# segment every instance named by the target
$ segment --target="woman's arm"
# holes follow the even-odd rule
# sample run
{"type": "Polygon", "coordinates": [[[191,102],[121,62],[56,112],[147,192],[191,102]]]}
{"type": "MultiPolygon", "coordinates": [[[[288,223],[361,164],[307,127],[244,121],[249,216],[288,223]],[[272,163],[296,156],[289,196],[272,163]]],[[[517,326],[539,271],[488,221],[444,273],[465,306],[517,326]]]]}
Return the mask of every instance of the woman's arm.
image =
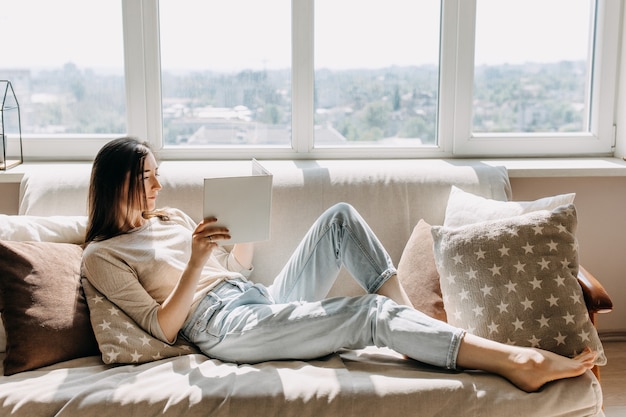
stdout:
{"type": "Polygon", "coordinates": [[[188,314],[202,270],[202,265],[195,265],[190,262],[187,266],[177,284],[167,298],[159,307],[157,311],[157,319],[162,332],[170,343],[174,341],[188,314]]]}
{"type": "Polygon", "coordinates": [[[226,228],[214,226],[216,219],[205,219],[194,229],[192,236],[192,242],[191,255],[187,265],[177,284],[167,298],[160,306],[157,312],[158,321],[163,333],[171,343],[175,339],[187,316],[204,266],[214,249],[218,246],[217,241],[231,238],[226,228]]]}

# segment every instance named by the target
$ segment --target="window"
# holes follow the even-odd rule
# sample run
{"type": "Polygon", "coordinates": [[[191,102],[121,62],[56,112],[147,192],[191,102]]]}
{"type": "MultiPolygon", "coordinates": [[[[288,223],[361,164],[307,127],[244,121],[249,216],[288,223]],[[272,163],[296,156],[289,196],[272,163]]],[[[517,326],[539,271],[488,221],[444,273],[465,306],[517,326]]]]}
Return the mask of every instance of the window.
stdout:
{"type": "Polygon", "coordinates": [[[477,4],[472,131],[477,133],[518,132],[589,132],[590,86],[592,67],[591,51],[594,19],[592,0],[478,0],[477,4]]]}
{"type": "Polygon", "coordinates": [[[621,0],[427,0],[416,2],[397,0],[234,0],[226,2],[199,0],[132,0],[83,2],[79,0],[24,0],[5,5],[0,21],[0,31],[4,40],[0,77],[12,80],[24,114],[23,127],[26,159],[92,158],[104,141],[124,133],[151,140],[164,158],[340,158],[611,155],[614,144],[622,7],[621,0]],[[46,36],[13,36],[34,25],[46,36]]]}
{"type": "Polygon", "coordinates": [[[291,141],[291,28],[289,0],[233,0],[225,2],[208,2],[204,0],[161,0],[159,17],[161,62],[163,134],[164,145],[192,147],[218,145],[290,146],[291,141]]]}
{"type": "MultiPolygon", "coordinates": [[[[9,79],[12,83],[21,109],[22,131],[25,138],[43,138],[49,141],[56,138],[66,138],[79,135],[83,138],[105,135],[118,135],[126,132],[126,100],[125,95],[122,14],[120,3],[103,0],[86,2],[79,0],[60,0],[52,2],[44,0],[24,0],[17,2],[4,2],[0,19],[0,32],[2,39],[2,61],[0,65],[0,79],[9,79]]],[[[40,150],[30,147],[31,154],[25,154],[27,158],[40,150]]],[[[69,146],[64,151],[72,152],[69,146]]]]}
{"type": "Polygon", "coordinates": [[[365,2],[357,0],[315,0],[314,52],[315,72],[314,96],[315,116],[315,146],[362,146],[369,145],[410,147],[437,144],[437,124],[439,69],[440,5],[438,0],[421,1],[416,3],[399,0],[382,0],[365,2]]]}
{"type": "Polygon", "coordinates": [[[615,136],[613,119],[617,74],[620,7],[618,1],[586,0],[505,0],[473,0],[459,3],[459,15],[469,17],[460,30],[473,35],[459,38],[457,66],[453,144],[455,154],[488,156],[607,155],[613,151],[615,136]]]}

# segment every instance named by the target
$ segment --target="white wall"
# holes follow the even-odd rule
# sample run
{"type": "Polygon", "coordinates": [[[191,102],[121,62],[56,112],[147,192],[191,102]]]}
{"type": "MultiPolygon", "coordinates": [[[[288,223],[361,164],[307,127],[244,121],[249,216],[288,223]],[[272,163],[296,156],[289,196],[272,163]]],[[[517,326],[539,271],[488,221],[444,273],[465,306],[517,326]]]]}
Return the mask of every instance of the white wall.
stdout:
{"type": "Polygon", "coordinates": [[[579,243],[579,251],[580,263],[599,279],[610,295],[614,305],[614,312],[599,315],[597,323],[600,331],[607,333],[626,333],[626,177],[578,177],[576,178],[512,178],[513,199],[518,200],[532,200],[546,196],[570,192],[576,192],[575,204],[577,209],[578,224],[577,235],[579,243]]]}

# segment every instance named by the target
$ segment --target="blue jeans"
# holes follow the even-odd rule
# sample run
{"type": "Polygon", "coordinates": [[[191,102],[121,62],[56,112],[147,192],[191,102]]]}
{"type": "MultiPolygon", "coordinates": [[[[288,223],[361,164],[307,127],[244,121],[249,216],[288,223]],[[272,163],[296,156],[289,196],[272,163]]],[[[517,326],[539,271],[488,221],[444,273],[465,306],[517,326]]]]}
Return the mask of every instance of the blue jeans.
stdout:
{"type": "Polygon", "coordinates": [[[437,366],[454,369],[459,347],[464,331],[429,317],[414,309],[399,305],[388,298],[374,294],[387,279],[396,273],[390,258],[368,225],[351,205],[342,203],[329,208],[313,225],[273,284],[268,287],[242,279],[225,280],[204,297],[185,323],[181,331],[182,335],[209,356],[229,362],[246,363],[285,359],[313,359],[344,349],[358,349],[373,345],[387,347],[420,361],[437,366]],[[343,265],[369,294],[365,296],[325,298],[343,265]]]}

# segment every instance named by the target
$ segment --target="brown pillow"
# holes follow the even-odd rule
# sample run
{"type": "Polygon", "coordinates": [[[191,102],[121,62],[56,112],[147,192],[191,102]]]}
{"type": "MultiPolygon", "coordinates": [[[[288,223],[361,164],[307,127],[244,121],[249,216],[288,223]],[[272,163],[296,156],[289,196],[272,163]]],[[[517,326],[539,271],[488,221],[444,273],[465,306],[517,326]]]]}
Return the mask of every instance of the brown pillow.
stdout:
{"type": "Polygon", "coordinates": [[[415,308],[434,318],[445,321],[447,319],[441,292],[438,272],[435,264],[433,248],[433,238],[431,232],[431,225],[421,219],[415,227],[404,249],[397,267],[398,278],[406,291],[415,308]]]}
{"type": "Polygon", "coordinates": [[[20,242],[0,241],[0,307],[2,307],[2,317],[7,335],[7,347],[4,362],[4,374],[9,375],[75,358],[98,354],[98,347],[90,324],[87,304],[80,285],[80,269],[82,250],[80,246],[74,244],[43,242],[20,242]]]}

